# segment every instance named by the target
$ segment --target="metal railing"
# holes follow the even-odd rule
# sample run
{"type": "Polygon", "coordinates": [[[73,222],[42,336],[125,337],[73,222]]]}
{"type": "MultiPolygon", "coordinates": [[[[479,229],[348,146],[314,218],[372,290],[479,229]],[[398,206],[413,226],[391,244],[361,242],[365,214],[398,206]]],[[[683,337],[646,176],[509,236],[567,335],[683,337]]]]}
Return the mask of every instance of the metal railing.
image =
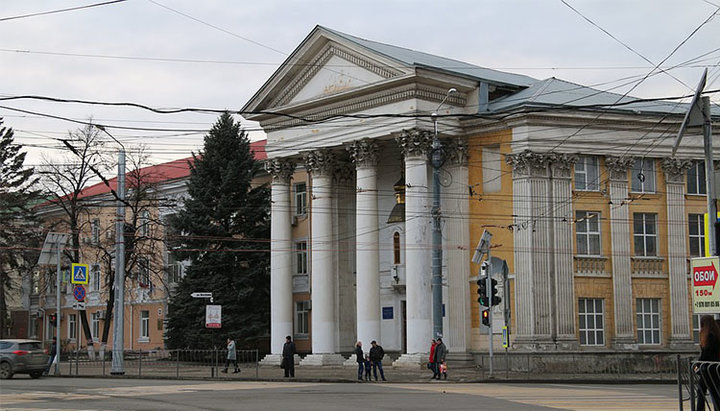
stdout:
{"type": "MultiPolygon", "coordinates": [[[[220,371],[226,367],[227,350],[200,350],[178,349],[168,350],[161,349],[157,350],[123,350],[124,366],[124,375],[140,378],[147,377],[190,378],[218,378],[220,371]]],[[[112,351],[90,353],[86,350],[76,350],[63,353],[60,365],[62,374],[66,372],[71,376],[103,376],[111,374],[112,358],[112,351]]],[[[240,372],[234,375],[239,378],[259,378],[259,350],[236,350],[237,364],[240,372]]],[[[234,368],[234,363],[229,366],[234,368]]]]}
{"type": "Polygon", "coordinates": [[[685,403],[689,402],[689,409],[692,411],[702,411],[706,409],[720,411],[720,362],[696,361],[691,358],[682,358],[679,354],[677,357],[677,371],[679,411],[685,409],[685,403]]]}

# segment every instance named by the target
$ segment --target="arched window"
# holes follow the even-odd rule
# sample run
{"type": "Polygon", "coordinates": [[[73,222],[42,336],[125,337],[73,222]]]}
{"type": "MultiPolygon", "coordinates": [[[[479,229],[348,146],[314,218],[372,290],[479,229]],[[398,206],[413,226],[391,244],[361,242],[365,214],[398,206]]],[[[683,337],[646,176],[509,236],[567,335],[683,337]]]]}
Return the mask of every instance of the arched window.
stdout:
{"type": "Polygon", "coordinates": [[[395,232],[393,235],[393,248],[394,254],[393,263],[397,265],[401,263],[401,255],[400,240],[400,236],[399,232],[395,232]]]}

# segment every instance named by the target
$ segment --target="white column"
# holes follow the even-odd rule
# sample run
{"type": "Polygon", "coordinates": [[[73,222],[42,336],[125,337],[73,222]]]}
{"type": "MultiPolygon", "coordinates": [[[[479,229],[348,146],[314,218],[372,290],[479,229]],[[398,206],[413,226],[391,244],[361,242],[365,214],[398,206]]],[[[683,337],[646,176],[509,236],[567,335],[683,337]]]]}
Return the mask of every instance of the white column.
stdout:
{"type": "Polygon", "coordinates": [[[468,188],[468,171],[467,144],[462,138],[447,142],[443,142],[447,157],[446,166],[451,178],[450,187],[443,187],[443,197],[441,207],[444,216],[443,223],[443,241],[447,241],[443,255],[445,268],[443,277],[447,279],[447,291],[443,298],[446,308],[444,331],[445,336],[444,341],[454,362],[472,362],[472,357],[469,351],[471,343],[471,299],[469,287],[470,269],[470,257],[469,247],[460,245],[470,244],[469,200],[467,196],[468,188]]]}
{"type": "Polygon", "coordinates": [[[370,139],[355,142],[347,148],[356,167],[357,180],[356,197],[356,263],[357,339],[367,347],[371,340],[380,340],[380,293],[379,260],[378,207],[377,178],[378,145],[370,139]]]}
{"type": "Polygon", "coordinates": [[[633,326],[633,312],[631,262],[631,246],[632,242],[629,209],[627,201],[628,192],[628,170],[633,162],[632,158],[608,156],[605,161],[609,176],[610,196],[611,242],[613,278],[613,289],[615,334],[613,345],[619,349],[637,349],[635,333],[633,326]]]}
{"type": "Polygon", "coordinates": [[[424,354],[428,352],[432,335],[431,296],[431,252],[430,241],[431,219],[428,180],[428,155],[432,139],[432,133],[426,130],[413,129],[403,131],[397,141],[403,151],[405,162],[406,199],[405,206],[405,218],[406,240],[405,245],[406,267],[407,354],[396,361],[393,365],[401,365],[405,363],[417,364],[423,362],[424,354]]]}
{"type": "Polygon", "coordinates": [[[311,235],[309,248],[311,263],[311,299],[312,303],[311,316],[312,355],[306,357],[302,363],[306,365],[327,365],[333,363],[342,364],[342,357],[338,355],[327,355],[336,353],[337,331],[335,298],[336,288],[336,277],[334,271],[333,231],[332,176],[336,162],[334,154],[328,150],[317,150],[305,154],[305,165],[312,179],[310,210],[311,235]]]}
{"type": "Polygon", "coordinates": [[[694,345],[690,323],[689,298],[686,259],[688,255],[687,246],[687,218],[685,206],[685,180],[686,172],[692,165],[692,161],[673,158],[667,158],[662,161],[662,167],[665,173],[667,203],[668,259],[671,323],[670,346],[675,349],[689,348],[694,345]]]}
{"type": "Polygon", "coordinates": [[[271,354],[263,359],[263,363],[280,364],[282,349],[286,336],[293,336],[292,275],[292,258],[290,184],[290,180],[295,167],[294,163],[285,159],[272,159],[265,162],[265,168],[273,178],[271,185],[271,232],[270,255],[271,331],[271,354]]]}

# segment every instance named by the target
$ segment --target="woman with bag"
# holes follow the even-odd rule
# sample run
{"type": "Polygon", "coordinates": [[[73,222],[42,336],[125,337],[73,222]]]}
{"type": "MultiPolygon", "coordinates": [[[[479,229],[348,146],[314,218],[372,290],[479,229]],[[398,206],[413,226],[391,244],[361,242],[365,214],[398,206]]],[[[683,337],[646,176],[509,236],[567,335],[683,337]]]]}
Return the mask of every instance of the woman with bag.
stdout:
{"type": "Polygon", "coordinates": [[[697,398],[695,411],[701,411],[705,409],[705,394],[708,389],[715,407],[720,407],[720,363],[717,362],[720,360],[720,328],[714,319],[711,315],[703,315],[700,320],[700,341],[701,353],[698,361],[714,362],[717,364],[704,363],[700,365],[699,369],[696,369],[699,379],[697,398]]]}

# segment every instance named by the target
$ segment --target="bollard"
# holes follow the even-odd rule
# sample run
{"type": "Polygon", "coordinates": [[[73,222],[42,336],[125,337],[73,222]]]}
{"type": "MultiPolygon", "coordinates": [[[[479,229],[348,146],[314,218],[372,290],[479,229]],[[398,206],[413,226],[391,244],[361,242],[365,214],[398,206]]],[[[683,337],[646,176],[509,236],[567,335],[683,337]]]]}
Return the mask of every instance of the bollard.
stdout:
{"type": "Polygon", "coordinates": [[[142,352],[140,349],[138,356],[138,377],[141,378],[142,378],[142,352]]]}

